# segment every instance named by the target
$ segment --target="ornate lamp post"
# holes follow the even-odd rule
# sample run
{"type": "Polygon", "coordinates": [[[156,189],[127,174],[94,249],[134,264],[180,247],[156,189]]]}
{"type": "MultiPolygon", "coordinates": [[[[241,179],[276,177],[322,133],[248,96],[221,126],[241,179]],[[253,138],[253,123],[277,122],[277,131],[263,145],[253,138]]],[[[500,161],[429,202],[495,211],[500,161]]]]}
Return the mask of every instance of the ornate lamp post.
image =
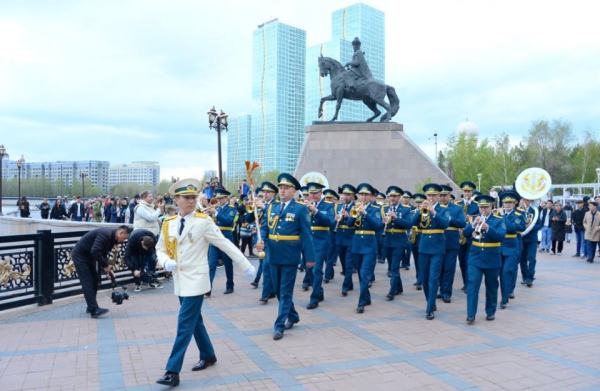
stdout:
{"type": "Polygon", "coordinates": [[[2,216],[3,215],[2,210],[2,163],[3,158],[6,153],[6,149],[3,144],[1,145],[0,146],[0,216],[2,216]]]}
{"type": "Polygon", "coordinates": [[[18,169],[18,201],[20,204],[21,196],[21,169],[25,162],[23,155],[22,155],[20,159],[16,162],[18,169]]]}
{"type": "Polygon", "coordinates": [[[80,179],[81,177],[82,185],[82,199],[85,199],[85,179],[88,175],[88,173],[84,171],[83,171],[79,173],[80,179]]]}
{"type": "MultiPolygon", "coordinates": [[[[598,191],[597,195],[600,195],[600,167],[596,169],[598,184],[598,191]]],[[[1,196],[1,192],[0,190],[0,194],[1,196]]],[[[1,175],[1,170],[0,173],[1,175]]],[[[1,208],[0,211],[1,213],[1,208]]]]}
{"type": "Polygon", "coordinates": [[[218,161],[219,187],[223,189],[222,163],[221,152],[221,131],[223,130],[227,131],[228,122],[227,121],[228,115],[221,110],[220,114],[217,113],[214,107],[208,112],[209,120],[209,128],[212,128],[216,130],[218,134],[218,161]]]}

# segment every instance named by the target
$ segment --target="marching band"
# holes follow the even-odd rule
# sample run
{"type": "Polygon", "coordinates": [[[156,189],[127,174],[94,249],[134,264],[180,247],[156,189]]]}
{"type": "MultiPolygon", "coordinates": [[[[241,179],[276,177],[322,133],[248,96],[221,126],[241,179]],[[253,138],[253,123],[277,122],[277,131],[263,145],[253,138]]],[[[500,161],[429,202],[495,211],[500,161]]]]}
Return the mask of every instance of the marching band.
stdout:
{"type": "MultiPolygon", "coordinates": [[[[431,183],[424,185],[421,193],[413,194],[391,184],[383,195],[367,182],[358,185],[344,184],[335,191],[315,182],[310,182],[303,186],[291,174],[280,174],[277,185],[265,181],[254,191],[262,196],[252,200],[244,221],[257,222],[262,238],[256,246],[265,256],[259,260],[259,273],[252,284],[256,289],[262,272],[263,286],[260,301],[265,304],[276,295],[279,300],[279,314],[276,321],[274,339],[281,339],[285,331],[301,320],[293,305],[293,288],[298,270],[305,273],[301,290],[311,291],[307,310],[316,309],[325,299],[325,285],[335,278],[334,267],[339,260],[342,276],[341,295],[346,298],[354,288],[353,274],[358,273],[357,313],[361,314],[373,303],[369,289],[374,281],[374,272],[380,256],[387,262],[387,274],[390,279],[386,300],[390,301],[405,292],[400,269],[410,270],[410,257],[412,253],[415,267],[415,289],[424,291],[425,318],[429,320],[435,319],[438,298],[444,303],[451,303],[457,263],[462,277],[462,290],[467,296],[467,324],[475,322],[481,282],[485,280],[486,320],[495,320],[497,305],[503,310],[513,298],[520,264],[524,283],[530,288],[533,283],[539,221],[535,221],[536,211],[531,202],[536,196],[521,197],[517,191],[507,191],[500,196],[501,208],[494,209],[497,200],[479,192],[473,182],[465,181],[460,184],[461,195],[457,202],[450,185],[431,183]]],[[[214,221],[226,232],[234,215],[226,210],[214,221]]],[[[226,293],[233,290],[232,279],[228,271],[226,293]]],[[[218,199],[227,195],[219,193],[218,199]]]]}

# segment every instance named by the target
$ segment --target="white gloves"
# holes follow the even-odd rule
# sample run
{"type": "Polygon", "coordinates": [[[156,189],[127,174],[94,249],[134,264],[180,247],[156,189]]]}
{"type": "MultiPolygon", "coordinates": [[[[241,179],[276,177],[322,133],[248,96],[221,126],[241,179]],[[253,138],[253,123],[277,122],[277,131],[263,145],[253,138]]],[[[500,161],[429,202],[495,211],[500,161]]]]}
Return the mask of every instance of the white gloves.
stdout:
{"type": "Polygon", "coordinates": [[[254,266],[252,264],[248,270],[246,270],[245,274],[249,276],[255,276],[256,272],[256,270],[254,266]]]}
{"type": "Polygon", "coordinates": [[[177,262],[171,259],[170,259],[165,262],[164,261],[163,267],[166,271],[171,272],[176,268],[177,264],[177,262]]]}

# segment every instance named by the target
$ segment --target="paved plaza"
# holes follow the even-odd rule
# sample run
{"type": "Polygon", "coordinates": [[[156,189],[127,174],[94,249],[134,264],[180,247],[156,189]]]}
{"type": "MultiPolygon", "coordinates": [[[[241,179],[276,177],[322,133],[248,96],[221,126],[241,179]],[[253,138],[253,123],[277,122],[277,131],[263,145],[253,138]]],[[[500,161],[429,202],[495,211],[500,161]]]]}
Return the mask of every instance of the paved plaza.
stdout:
{"type": "MultiPolygon", "coordinates": [[[[574,243],[566,244],[563,256],[538,254],[537,278],[532,289],[520,284],[506,310],[498,310],[495,321],[486,321],[481,293],[477,321],[472,325],[466,325],[466,295],[461,292],[458,270],[452,303],[446,304],[439,300],[435,320],[425,320],[425,296],[413,286],[415,270],[402,271],[405,292],[390,303],[385,300],[389,279],[385,277],[386,267],[378,263],[372,294],[374,303],[361,314],[356,314],[358,291],[342,298],[339,265],[334,280],[325,285],[325,299],[316,310],[306,310],[310,292],[300,291],[302,272],[295,287],[295,302],[302,320],[279,341],[272,340],[273,324],[277,311],[277,299],[272,299],[266,306],[259,303],[260,291],[251,288],[249,279],[236,270],[235,294],[222,295],[225,285],[223,268],[218,270],[213,296],[203,302],[204,319],[215,347],[218,363],[203,371],[192,372],[190,367],[198,361],[199,353],[193,341],[187,352],[179,389],[228,390],[476,390],[600,390],[600,264],[572,258],[574,243]]],[[[47,307],[31,307],[0,313],[0,390],[166,390],[153,382],[162,375],[174,339],[178,304],[171,282],[165,282],[165,289],[131,292],[131,299],[120,306],[111,304],[108,291],[99,292],[99,304],[111,310],[106,317],[95,320],[85,314],[85,304],[81,296],[61,301],[47,307]]]]}

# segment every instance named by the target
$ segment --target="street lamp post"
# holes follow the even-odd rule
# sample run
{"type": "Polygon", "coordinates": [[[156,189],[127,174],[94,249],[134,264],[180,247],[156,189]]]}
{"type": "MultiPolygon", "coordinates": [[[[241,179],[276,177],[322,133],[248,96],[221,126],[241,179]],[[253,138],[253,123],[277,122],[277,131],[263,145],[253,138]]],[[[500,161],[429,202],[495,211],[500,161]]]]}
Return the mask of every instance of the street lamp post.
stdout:
{"type": "Polygon", "coordinates": [[[1,145],[0,146],[0,216],[2,216],[3,215],[2,210],[2,173],[3,163],[2,161],[6,153],[6,149],[3,144],[1,145]]]}
{"type": "Polygon", "coordinates": [[[208,113],[209,119],[209,128],[212,128],[216,130],[218,134],[218,159],[219,181],[219,187],[223,189],[222,163],[221,152],[221,134],[222,130],[227,131],[228,122],[227,121],[228,115],[221,110],[219,115],[217,113],[214,106],[208,113]]]}
{"type": "Polygon", "coordinates": [[[18,159],[16,163],[18,168],[18,197],[19,213],[21,209],[20,207],[21,191],[21,169],[25,162],[23,155],[22,155],[20,159],[18,159]]]}
{"type": "MultiPolygon", "coordinates": [[[[597,194],[595,195],[600,195],[600,167],[598,168],[596,168],[597,178],[598,187],[597,194]]],[[[0,210],[1,212],[1,208],[0,210]]]]}
{"type": "MultiPolygon", "coordinates": [[[[437,145],[438,147],[437,138],[438,135],[436,131],[433,136],[435,143],[435,158],[436,166],[439,165],[438,154],[438,150],[437,145]]],[[[429,139],[431,140],[431,136],[429,139]]]]}
{"type": "Polygon", "coordinates": [[[88,173],[84,171],[83,171],[79,173],[80,179],[81,177],[82,185],[82,199],[85,199],[85,179],[88,175],[88,173]]]}
{"type": "Polygon", "coordinates": [[[478,189],[481,193],[481,181],[482,175],[480,172],[478,175],[477,173],[478,181],[478,189]]]}

